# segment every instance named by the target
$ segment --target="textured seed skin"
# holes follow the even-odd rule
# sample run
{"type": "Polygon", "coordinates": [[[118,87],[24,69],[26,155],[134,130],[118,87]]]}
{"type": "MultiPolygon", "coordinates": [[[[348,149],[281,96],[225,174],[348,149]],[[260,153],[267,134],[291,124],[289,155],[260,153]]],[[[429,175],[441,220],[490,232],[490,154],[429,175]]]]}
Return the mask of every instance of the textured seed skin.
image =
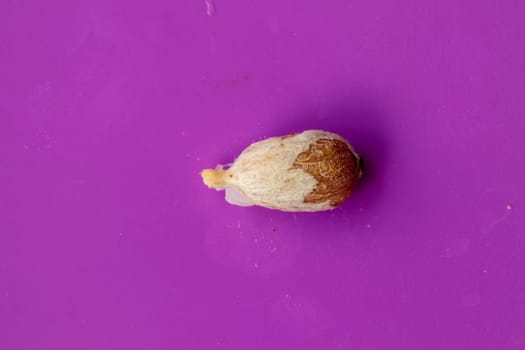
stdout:
{"type": "Polygon", "coordinates": [[[246,148],[237,158],[229,169],[223,170],[221,165],[216,170],[207,169],[202,172],[203,181],[211,188],[226,190],[226,200],[233,204],[245,206],[256,205],[286,211],[319,211],[333,209],[346,200],[354,189],[361,175],[360,162],[359,157],[345,139],[336,134],[319,130],[308,130],[301,133],[269,138],[253,144],[246,148]]]}
{"type": "Polygon", "coordinates": [[[345,142],[335,139],[321,139],[310,145],[308,150],[299,154],[294,164],[294,168],[300,168],[313,175],[317,181],[317,185],[314,190],[304,198],[304,203],[321,203],[329,200],[331,206],[336,207],[345,201],[350,195],[359,180],[361,171],[359,167],[359,160],[352,152],[345,142]]]}

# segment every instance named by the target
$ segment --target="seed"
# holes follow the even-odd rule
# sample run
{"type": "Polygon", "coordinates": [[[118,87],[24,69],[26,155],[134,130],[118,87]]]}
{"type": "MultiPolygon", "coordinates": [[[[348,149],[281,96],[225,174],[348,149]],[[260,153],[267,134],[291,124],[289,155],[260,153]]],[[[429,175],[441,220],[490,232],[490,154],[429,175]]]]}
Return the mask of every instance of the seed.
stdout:
{"type": "Polygon", "coordinates": [[[215,170],[209,169],[203,170],[201,174],[204,182],[208,187],[226,191],[226,201],[232,204],[243,206],[257,205],[268,208],[294,212],[303,211],[310,212],[328,210],[337,207],[349,197],[361,176],[360,158],[346,140],[337,134],[318,130],[307,130],[299,134],[295,133],[279,137],[273,137],[254,143],[245,149],[236,159],[229,169],[224,170],[220,164],[215,170]]]}

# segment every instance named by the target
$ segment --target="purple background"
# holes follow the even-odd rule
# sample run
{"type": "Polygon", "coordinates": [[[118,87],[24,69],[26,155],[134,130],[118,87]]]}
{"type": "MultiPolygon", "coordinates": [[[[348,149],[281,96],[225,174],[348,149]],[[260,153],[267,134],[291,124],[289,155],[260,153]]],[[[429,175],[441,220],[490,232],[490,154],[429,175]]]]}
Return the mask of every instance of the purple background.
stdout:
{"type": "Polygon", "coordinates": [[[134,1],[4,0],[0,2],[0,349],[35,349],[438,349],[442,350],[525,349],[525,176],[523,132],[525,128],[525,3],[521,1],[318,1],[166,0],[134,1]],[[344,134],[365,158],[366,176],[352,198],[334,212],[297,214],[231,206],[200,182],[200,169],[231,161],[241,150],[256,139],[317,127],[344,134]]]}

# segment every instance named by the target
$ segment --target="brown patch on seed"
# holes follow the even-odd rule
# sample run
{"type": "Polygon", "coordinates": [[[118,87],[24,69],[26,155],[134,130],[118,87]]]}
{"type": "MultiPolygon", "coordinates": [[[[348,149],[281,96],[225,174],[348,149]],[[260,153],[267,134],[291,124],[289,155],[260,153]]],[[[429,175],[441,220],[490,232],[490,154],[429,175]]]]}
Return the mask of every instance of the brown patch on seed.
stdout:
{"type": "Polygon", "coordinates": [[[349,197],[358,182],[361,172],[359,165],[359,160],[356,155],[352,152],[346,143],[340,140],[332,139],[320,139],[315,143],[311,144],[308,150],[299,154],[293,164],[293,168],[305,170],[312,175],[317,181],[317,185],[311,193],[304,198],[304,203],[321,203],[329,200],[331,205],[335,207],[339,205],[349,197]]]}
{"type": "Polygon", "coordinates": [[[280,140],[284,140],[297,135],[299,133],[294,132],[283,136],[281,136],[279,138],[280,140]]]}

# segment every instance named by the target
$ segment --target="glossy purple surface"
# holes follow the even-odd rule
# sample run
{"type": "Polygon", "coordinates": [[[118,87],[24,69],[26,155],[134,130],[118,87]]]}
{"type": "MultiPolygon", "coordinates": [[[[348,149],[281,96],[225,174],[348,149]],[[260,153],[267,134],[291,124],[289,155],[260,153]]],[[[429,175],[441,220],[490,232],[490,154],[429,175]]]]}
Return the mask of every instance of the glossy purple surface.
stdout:
{"type": "Polygon", "coordinates": [[[476,350],[525,348],[525,141],[525,29],[523,1],[301,1],[283,0],[255,1],[227,0],[128,1],[4,0],[0,2],[0,349],[127,349],[351,349],[476,350]],[[296,214],[231,206],[200,182],[200,169],[230,162],[241,150],[255,140],[310,128],[323,128],[346,136],[365,160],[365,178],[351,199],[332,213],[296,214]]]}

